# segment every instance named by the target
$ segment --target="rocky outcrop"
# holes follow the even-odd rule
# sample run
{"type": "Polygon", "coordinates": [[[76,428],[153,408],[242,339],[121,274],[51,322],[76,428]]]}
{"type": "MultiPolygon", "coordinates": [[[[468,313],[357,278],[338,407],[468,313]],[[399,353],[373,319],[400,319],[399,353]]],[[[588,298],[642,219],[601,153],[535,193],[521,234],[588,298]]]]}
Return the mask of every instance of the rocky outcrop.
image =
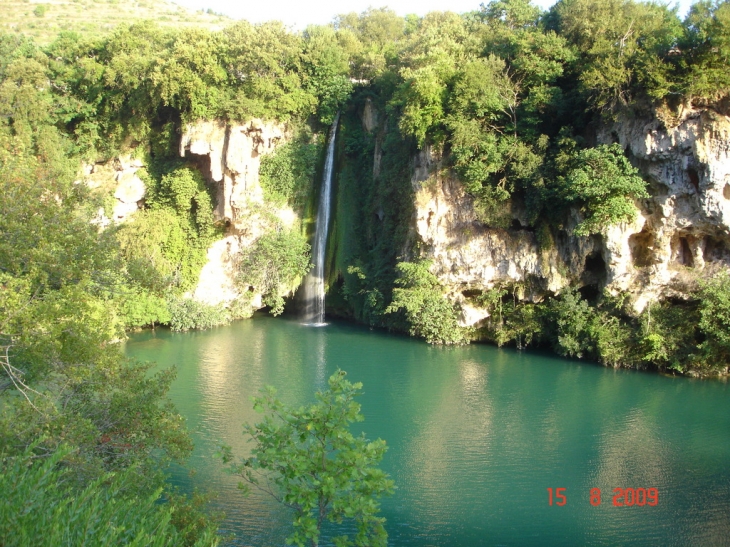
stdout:
{"type": "Polygon", "coordinates": [[[668,129],[657,119],[622,119],[601,129],[596,137],[599,143],[620,142],[650,185],[651,198],[637,204],[636,222],[613,226],[600,236],[574,237],[571,230],[580,220],[576,213],[554,240],[541,246],[535,234],[514,206],[512,226],[506,229],[490,228],[479,222],[472,198],[466,194],[461,183],[441,168],[439,157],[428,148],[421,151],[414,161],[412,182],[416,201],[415,230],[425,246],[423,254],[432,261],[432,271],[447,289],[451,300],[462,303],[464,325],[474,325],[487,316],[467,300],[467,296],[499,286],[519,286],[520,298],[538,301],[549,293],[555,294],[571,283],[607,288],[611,293],[630,293],[637,313],[651,300],[682,295],[687,288],[687,280],[730,264],[730,118],[715,112],[689,110],[676,127],[668,129]]]}
{"type": "MultiPolygon", "coordinates": [[[[286,126],[251,119],[249,123],[230,125],[220,121],[202,121],[185,126],[180,145],[180,155],[197,162],[201,171],[215,191],[215,218],[226,224],[226,234],[224,238],[213,243],[207,251],[208,260],[201,272],[198,284],[188,296],[206,304],[227,306],[240,297],[236,281],[237,270],[236,265],[242,252],[275,224],[288,228],[294,227],[299,218],[290,207],[272,207],[265,203],[264,194],[259,181],[259,169],[262,156],[271,152],[288,138],[286,126]]],[[[137,171],[145,166],[142,160],[127,155],[107,162],[82,166],[82,179],[89,187],[106,195],[113,195],[113,201],[99,210],[94,222],[102,228],[130,220],[134,213],[143,206],[146,188],[137,171]]],[[[262,308],[261,294],[246,294],[252,309],[262,308]]]]}
{"type": "MultiPolygon", "coordinates": [[[[202,171],[216,191],[215,218],[226,223],[226,237],[214,243],[207,251],[208,262],[201,271],[199,282],[192,294],[193,299],[212,305],[228,305],[240,297],[236,281],[237,270],[236,265],[241,253],[276,224],[291,229],[298,221],[298,217],[290,207],[273,207],[265,203],[263,190],[259,182],[259,172],[261,156],[272,152],[289,137],[285,126],[253,120],[244,124],[230,125],[220,121],[202,121],[186,126],[180,145],[180,155],[197,160],[202,171]]],[[[253,310],[262,307],[260,294],[249,294],[249,299],[253,310]]]]}
{"type": "Polygon", "coordinates": [[[369,133],[373,133],[378,126],[379,116],[378,112],[369,96],[365,101],[363,109],[362,118],[363,128],[369,133]]]}
{"type": "Polygon", "coordinates": [[[650,184],[651,198],[638,205],[637,221],[633,224],[613,227],[607,232],[604,253],[607,266],[607,288],[614,293],[628,291],[635,296],[635,308],[639,311],[651,300],[662,297],[680,295],[686,287],[685,279],[730,265],[730,118],[711,110],[693,110],[688,107],[675,127],[667,128],[658,119],[624,118],[602,129],[598,135],[598,142],[619,142],[627,151],[650,184]]]}
{"type": "Polygon", "coordinates": [[[207,250],[207,262],[201,271],[199,281],[192,294],[193,299],[211,305],[227,305],[237,299],[240,295],[235,283],[236,271],[236,261],[241,251],[240,238],[233,235],[224,238],[213,243],[207,250]]]}
{"type": "Polygon", "coordinates": [[[498,287],[510,286],[519,291],[520,298],[535,301],[541,301],[546,293],[557,293],[572,281],[588,275],[598,277],[591,262],[601,262],[600,254],[601,246],[599,238],[580,238],[568,235],[551,245],[540,245],[535,232],[515,219],[510,228],[489,228],[478,220],[472,197],[465,192],[462,183],[441,169],[437,159],[428,147],[416,157],[412,182],[415,191],[416,209],[415,225],[418,236],[425,245],[423,256],[432,262],[431,270],[448,291],[448,297],[462,306],[462,326],[473,326],[488,317],[488,313],[468,301],[468,296],[498,287]]]}
{"type": "Polygon", "coordinates": [[[273,151],[287,136],[286,126],[253,120],[245,124],[229,125],[222,121],[203,121],[186,126],[180,144],[180,156],[185,157],[188,152],[195,156],[202,156],[207,164],[202,166],[217,189],[216,210],[216,219],[237,223],[254,206],[263,204],[263,192],[259,183],[259,169],[262,156],[273,151]]]}
{"type": "Polygon", "coordinates": [[[90,189],[96,189],[113,194],[114,202],[107,206],[100,209],[94,222],[103,228],[113,223],[119,224],[129,220],[134,213],[142,207],[146,191],[145,183],[137,175],[138,170],[144,167],[144,162],[140,159],[129,156],[121,156],[109,162],[93,164],[82,165],[83,181],[90,189]]]}

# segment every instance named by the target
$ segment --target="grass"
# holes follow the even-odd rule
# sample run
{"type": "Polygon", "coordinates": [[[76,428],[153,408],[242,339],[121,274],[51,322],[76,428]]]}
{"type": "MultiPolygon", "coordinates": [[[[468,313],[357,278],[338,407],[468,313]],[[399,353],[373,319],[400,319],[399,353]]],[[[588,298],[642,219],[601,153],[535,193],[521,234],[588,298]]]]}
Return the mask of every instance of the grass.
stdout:
{"type": "Polygon", "coordinates": [[[90,37],[104,35],[120,24],[128,24],[138,20],[152,19],[162,26],[187,27],[201,27],[213,30],[219,30],[231,23],[232,19],[219,14],[189,10],[166,0],[140,0],[136,1],[120,0],[0,0],[0,29],[7,32],[23,34],[33,37],[36,42],[43,45],[51,42],[59,32],[64,30],[73,31],[90,37]]]}

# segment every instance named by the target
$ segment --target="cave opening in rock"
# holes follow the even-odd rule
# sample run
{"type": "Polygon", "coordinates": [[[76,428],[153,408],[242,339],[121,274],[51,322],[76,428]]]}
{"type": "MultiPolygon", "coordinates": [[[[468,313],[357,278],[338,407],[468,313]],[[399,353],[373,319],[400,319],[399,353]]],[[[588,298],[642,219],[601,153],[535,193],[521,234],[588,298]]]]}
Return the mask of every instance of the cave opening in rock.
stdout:
{"type": "Polygon", "coordinates": [[[590,284],[579,288],[578,291],[582,298],[592,304],[595,305],[600,297],[601,293],[597,284],[590,284]]]}
{"type": "Polygon", "coordinates": [[[587,256],[585,261],[584,268],[585,272],[594,276],[605,276],[606,272],[606,264],[600,252],[594,252],[587,256]]]}
{"type": "Polygon", "coordinates": [[[600,295],[602,287],[605,285],[607,273],[607,267],[602,255],[599,251],[595,251],[589,255],[585,259],[583,272],[581,276],[581,280],[583,287],[579,289],[582,296],[591,302],[595,302],[600,295]]]}
{"type": "Polygon", "coordinates": [[[687,173],[689,180],[689,182],[695,189],[698,193],[700,190],[699,183],[700,181],[699,176],[696,170],[692,168],[688,168],[687,173]]]}
{"type": "Polygon", "coordinates": [[[655,261],[654,249],[655,243],[655,234],[645,228],[640,232],[629,236],[629,245],[633,263],[635,267],[644,267],[652,265],[655,261]]]}
{"type": "Polygon", "coordinates": [[[679,237],[678,243],[677,254],[677,262],[682,265],[689,267],[694,267],[694,259],[692,251],[688,241],[687,237],[679,237]]]}
{"type": "Polygon", "coordinates": [[[726,242],[711,236],[705,236],[703,243],[703,258],[705,262],[709,262],[728,261],[728,250],[726,242]]]}
{"type": "Polygon", "coordinates": [[[512,220],[510,227],[512,230],[521,231],[526,231],[533,232],[535,231],[534,227],[527,225],[522,225],[522,223],[516,218],[512,220]]]}
{"type": "Polygon", "coordinates": [[[211,160],[209,155],[187,154],[185,158],[186,161],[191,163],[202,175],[208,184],[212,184],[213,182],[211,174],[211,160]]]}

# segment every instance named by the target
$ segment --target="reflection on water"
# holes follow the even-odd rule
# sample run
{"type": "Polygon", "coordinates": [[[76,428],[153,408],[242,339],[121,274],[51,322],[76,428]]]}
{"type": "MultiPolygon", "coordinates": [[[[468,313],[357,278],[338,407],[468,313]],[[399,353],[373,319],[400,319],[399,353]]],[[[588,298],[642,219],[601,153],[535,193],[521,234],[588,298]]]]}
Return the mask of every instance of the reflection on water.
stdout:
{"type": "Polygon", "coordinates": [[[195,476],[176,468],[173,480],[187,488],[198,486],[220,493],[217,503],[227,514],[225,529],[236,534],[235,545],[283,545],[291,515],[262,494],[240,495],[235,478],[227,475],[214,455],[222,442],[232,446],[235,453],[245,457],[250,449],[242,434],[242,424],[262,418],[252,410],[251,398],[265,385],[275,385],[282,400],[291,405],[305,404],[338,367],[348,371],[350,380],[364,383],[363,412],[367,420],[353,428],[387,440],[389,449],[382,464],[399,486],[395,495],[382,503],[392,546],[566,545],[727,545],[730,537],[730,402],[726,383],[693,381],[610,369],[540,355],[500,350],[490,347],[436,348],[414,341],[335,323],[322,328],[310,328],[294,322],[259,317],[207,332],[186,334],[144,333],[133,337],[126,349],[131,356],[179,367],[171,395],[195,435],[196,447],[191,463],[195,476]],[[658,488],[660,501],[657,507],[613,507],[614,488],[658,488]],[[566,506],[548,506],[547,488],[566,488],[566,506]],[[589,502],[590,488],[601,488],[601,505],[593,507],[589,502]]]}

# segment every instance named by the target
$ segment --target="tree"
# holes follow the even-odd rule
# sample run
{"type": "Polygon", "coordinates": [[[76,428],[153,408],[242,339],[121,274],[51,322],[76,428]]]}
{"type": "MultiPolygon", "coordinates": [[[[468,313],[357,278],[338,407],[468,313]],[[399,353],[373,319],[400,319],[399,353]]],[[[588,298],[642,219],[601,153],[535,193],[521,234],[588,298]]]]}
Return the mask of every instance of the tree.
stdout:
{"type": "Polygon", "coordinates": [[[582,150],[575,155],[572,167],[562,182],[561,196],[568,202],[578,204],[581,208],[584,218],[574,230],[575,235],[584,236],[599,232],[617,223],[633,221],[636,214],[635,200],[649,197],[646,188],[646,184],[624,154],[620,144],[611,144],[582,150]]]}
{"type": "MultiPolygon", "coordinates": [[[[146,509],[132,516],[129,511],[136,495],[150,503],[136,503],[135,508],[154,506],[165,483],[164,472],[171,458],[181,463],[193,448],[183,422],[167,397],[174,371],[151,372],[151,366],[126,360],[120,348],[126,311],[120,304],[123,295],[139,293],[129,284],[112,229],[101,231],[91,221],[99,205],[93,190],[75,181],[81,160],[70,136],[63,129],[63,101],[54,99],[56,84],[50,85],[47,64],[19,55],[5,70],[0,89],[0,191],[0,275],[0,458],[4,461],[0,473],[0,536],[9,545],[74,544],[77,534],[91,544],[133,544],[134,535],[171,522],[169,510],[152,517],[146,509]],[[120,486],[127,501],[118,503],[117,488],[110,485],[114,473],[127,472],[120,486]],[[105,531],[125,538],[97,535],[82,524],[109,523],[105,531]],[[60,454],[48,473],[37,467],[55,455],[60,454]],[[32,474],[13,472],[14,461],[21,468],[32,474]]],[[[144,325],[155,312],[149,301],[133,307],[137,320],[144,325]]],[[[184,545],[177,536],[166,544],[184,545]]],[[[166,532],[157,527],[160,545],[166,532]]]]}
{"type": "Polygon", "coordinates": [[[239,264],[238,283],[243,293],[251,287],[263,296],[264,305],[269,306],[272,315],[280,315],[284,310],[285,303],[282,295],[294,289],[311,267],[310,258],[310,247],[304,236],[293,230],[287,230],[279,225],[257,239],[243,254],[239,264]]]}
{"type": "Polygon", "coordinates": [[[337,34],[331,27],[310,25],[305,32],[304,49],[302,53],[303,68],[306,74],[305,87],[312,95],[318,97],[320,121],[325,124],[331,124],[335,116],[352,92],[352,84],[349,78],[349,66],[347,52],[339,45],[337,34]]]}
{"type": "MultiPolygon", "coordinates": [[[[357,532],[353,539],[343,536],[334,538],[335,545],[386,546],[387,534],[384,528],[385,519],[378,516],[380,496],[392,493],[395,485],[386,473],[377,467],[387,448],[384,440],[369,441],[364,435],[354,436],[350,431],[350,424],[364,420],[359,405],[354,399],[361,393],[362,384],[347,382],[345,371],[337,370],[328,380],[329,389],[316,394],[317,403],[297,409],[288,408],[275,397],[276,391],[271,386],[262,391],[262,397],[254,398],[256,410],[267,412],[263,422],[253,425],[245,424],[245,430],[255,443],[251,456],[232,466],[232,471],[246,482],[240,484],[245,490],[250,485],[271,495],[280,502],[294,510],[294,533],[286,540],[289,544],[318,546],[324,521],[341,524],[344,519],[355,521],[357,532]]],[[[224,449],[224,463],[232,460],[230,446],[224,449]]]]}
{"type": "Polygon", "coordinates": [[[405,20],[388,8],[369,8],[359,14],[353,12],[336,16],[334,21],[334,25],[338,33],[338,40],[344,49],[351,54],[351,73],[353,77],[360,79],[373,79],[383,74],[388,68],[389,61],[397,56],[398,43],[403,37],[405,30],[405,20]]]}
{"type": "Polygon", "coordinates": [[[726,0],[703,0],[693,4],[685,21],[686,36],[682,46],[689,50],[685,89],[687,94],[718,100],[730,93],[730,79],[728,75],[727,66],[730,55],[730,3],[726,0]]]}
{"type": "Polygon", "coordinates": [[[683,31],[676,10],[659,3],[624,0],[562,0],[553,9],[559,20],[559,33],[571,43],[579,53],[578,68],[580,84],[590,103],[598,110],[608,113],[619,107],[634,103],[634,99],[640,96],[637,92],[642,90],[654,100],[662,98],[676,91],[670,54],[683,31]]]}
{"type": "Polygon", "coordinates": [[[699,308],[700,314],[699,326],[706,339],[699,346],[704,354],[706,364],[711,368],[720,369],[727,366],[730,361],[730,277],[726,271],[722,271],[712,278],[701,282],[698,293],[700,304],[699,308]]]}
{"type": "Polygon", "coordinates": [[[402,261],[395,266],[399,276],[394,283],[399,287],[393,288],[393,298],[391,303],[385,310],[385,314],[403,311],[410,328],[410,335],[422,337],[430,344],[461,344],[467,342],[468,331],[458,326],[458,312],[455,306],[447,300],[443,293],[437,277],[429,271],[430,262],[425,261],[411,263],[402,261]]]}

